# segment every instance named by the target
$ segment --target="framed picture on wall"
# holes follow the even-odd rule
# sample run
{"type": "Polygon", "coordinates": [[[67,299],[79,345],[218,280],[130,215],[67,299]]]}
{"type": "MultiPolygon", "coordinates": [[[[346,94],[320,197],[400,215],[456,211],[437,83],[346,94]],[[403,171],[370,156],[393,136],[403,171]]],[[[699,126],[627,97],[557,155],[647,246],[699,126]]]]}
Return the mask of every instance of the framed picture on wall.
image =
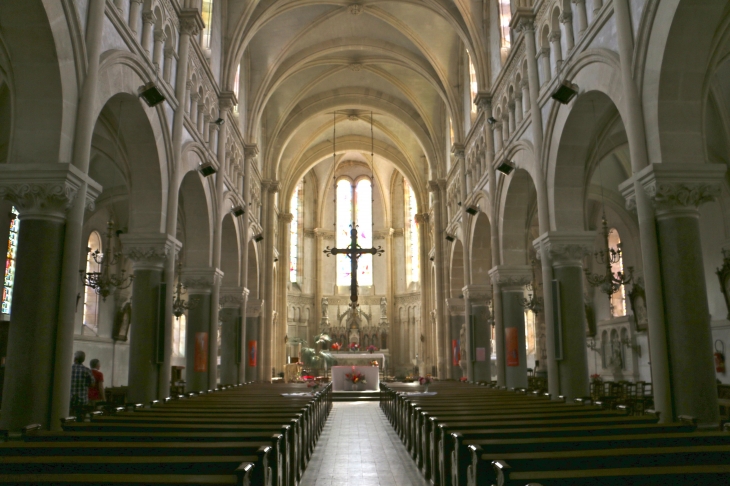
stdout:
{"type": "Polygon", "coordinates": [[[120,341],[127,341],[127,338],[131,320],[131,304],[127,301],[117,313],[114,325],[113,339],[120,341]]]}
{"type": "Polygon", "coordinates": [[[640,277],[633,285],[629,293],[629,299],[633,315],[633,319],[636,331],[641,332],[648,330],[648,316],[646,306],[646,301],[645,290],[643,286],[643,281],[640,277]]]}
{"type": "Polygon", "coordinates": [[[728,311],[727,319],[730,319],[730,253],[723,249],[724,260],[723,258],[723,266],[717,269],[716,273],[719,279],[720,286],[728,311]]]}

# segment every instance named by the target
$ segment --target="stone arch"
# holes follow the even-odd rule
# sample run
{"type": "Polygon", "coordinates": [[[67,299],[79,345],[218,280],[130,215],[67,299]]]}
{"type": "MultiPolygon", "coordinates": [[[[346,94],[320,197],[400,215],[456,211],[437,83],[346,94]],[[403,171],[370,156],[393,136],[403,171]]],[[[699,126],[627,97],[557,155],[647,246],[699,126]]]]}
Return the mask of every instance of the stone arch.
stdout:
{"type": "Polygon", "coordinates": [[[464,283],[464,250],[462,242],[458,239],[453,242],[449,270],[449,293],[450,298],[459,298],[463,293],[464,283]]]}
{"type": "Polygon", "coordinates": [[[259,285],[260,281],[259,275],[258,256],[257,246],[252,240],[248,240],[248,247],[247,278],[246,287],[249,291],[249,299],[260,299],[259,285]]]}
{"type": "Polygon", "coordinates": [[[186,267],[209,267],[211,263],[212,233],[213,233],[212,222],[209,211],[210,203],[203,178],[197,171],[191,171],[185,175],[180,186],[179,211],[183,216],[185,223],[184,241],[182,250],[186,267]]]}
{"type": "Polygon", "coordinates": [[[721,44],[720,40],[727,35],[730,27],[730,3],[711,0],[664,0],[658,4],[647,45],[642,97],[648,141],[649,161],[653,163],[703,163],[707,162],[703,122],[709,85],[708,78],[713,75],[707,69],[721,44]],[[690,49],[686,39],[692,39],[690,49]]]}
{"type": "Polygon", "coordinates": [[[488,273],[492,266],[491,229],[491,225],[487,214],[480,210],[474,219],[474,223],[472,229],[471,244],[468,246],[471,253],[471,283],[479,285],[488,285],[491,281],[488,273]]]}
{"type": "Polygon", "coordinates": [[[14,114],[8,135],[8,162],[13,163],[43,163],[72,160],[73,135],[78,97],[78,88],[74,32],[68,32],[69,26],[65,19],[66,13],[61,2],[44,2],[40,0],[29,0],[21,3],[4,1],[0,6],[0,67],[9,89],[11,106],[10,111],[14,114]],[[61,58],[73,62],[60,62],[61,58]]]}
{"type": "Polygon", "coordinates": [[[535,186],[529,174],[525,169],[517,168],[504,182],[502,187],[499,222],[501,230],[499,233],[501,238],[501,254],[500,263],[507,265],[523,265],[527,263],[529,251],[528,231],[530,222],[531,206],[535,204],[536,196],[535,186]]]}
{"type": "Polygon", "coordinates": [[[223,286],[240,286],[240,259],[239,250],[240,246],[239,239],[239,232],[237,231],[233,215],[229,213],[224,216],[222,224],[221,257],[220,269],[224,272],[222,283],[223,286]]]}

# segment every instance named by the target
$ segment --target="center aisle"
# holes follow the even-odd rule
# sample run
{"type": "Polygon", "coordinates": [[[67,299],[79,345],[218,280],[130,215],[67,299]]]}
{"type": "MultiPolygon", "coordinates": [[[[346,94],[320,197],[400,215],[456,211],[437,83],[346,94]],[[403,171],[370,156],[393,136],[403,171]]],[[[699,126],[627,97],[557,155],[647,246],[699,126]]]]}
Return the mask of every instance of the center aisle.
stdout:
{"type": "Polygon", "coordinates": [[[421,474],[392,427],[381,410],[377,402],[336,402],[316,446],[312,457],[303,476],[300,486],[425,486],[430,484],[421,474]]]}

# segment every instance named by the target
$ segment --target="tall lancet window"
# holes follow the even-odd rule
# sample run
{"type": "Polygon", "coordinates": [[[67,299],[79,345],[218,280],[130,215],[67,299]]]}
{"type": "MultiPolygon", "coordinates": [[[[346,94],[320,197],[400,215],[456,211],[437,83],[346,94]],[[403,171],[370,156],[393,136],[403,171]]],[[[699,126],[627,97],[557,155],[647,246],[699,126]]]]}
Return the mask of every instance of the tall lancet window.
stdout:
{"type": "Polygon", "coordinates": [[[7,248],[6,261],[6,266],[4,276],[4,283],[3,288],[1,310],[3,314],[10,314],[11,312],[13,290],[15,271],[15,261],[16,257],[19,227],[20,222],[18,216],[19,214],[15,207],[11,208],[11,218],[7,248]]]}
{"type": "MultiPolygon", "coordinates": [[[[371,248],[373,243],[372,226],[372,186],[369,178],[361,178],[354,185],[348,178],[342,178],[337,182],[336,191],[336,244],[338,248],[344,248],[350,245],[350,227],[354,220],[358,228],[358,244],[364,248],[371,248]]],[[[336,255],[337,280],[337,286],[349,286],[351,282],[351,261],[346,255],[336,255]]],[[[372,265],[372,255],[362,255],[358,261],[358,284],[362,286],[369,286],[373,284],[372,265]]]]}
{"type": "Polygon", "coordinates": [[[293,218],[290,224],[290,282],[297,282],[299,266],[299,240],[300,218],[300,205],[302,202],[302,183],[300,182],[297,186],[292,197],[290,205],[290,212],[293,218]]]}
{"type": "MultiPolygon", "coordinates": [[[[239,98],[240,73],[240,68],[241,68],[240,64],[238,64],[235,75],[233,85],[233,91],[235,95],[237,101],[239,98]]],[[[233,109],[234,113],[238,113],[238,103],[233,106],[233,109]]]]}
{"type": "MultiPolygon", "coordinates": [[[[625,316],[626,312],[625,299],[626,301],[625,290],[625,286],[621,285],[618,291],[611,295],[611,316],[616,317],[625,316]]],[[[621,244],[619,233],[615,228],[610,228],[608,239],[608,244],[611,249],[618,250],[621,244]]],[[[622,255],[618,260],[618,261],[612,264],[611,270],[615,275],[619,272],[624,272],[623,257],[622,255]]]]}
{"type": "Polygon", "coordinates": [[[509,49],[511,45],[511,32],[510,30],[511,14],[510,0],[499,0],[500,35],[501,39],[501,49],[509,49]]]}
{"type": "MultiPolygon", "coordinates": [[[[91,286],[84,286],[83,326],[90,329],[93,333],[98,334],[98,304],[99,296],[91,286]]],[[[93,254],[96,250],[103,251],[101,244],[101,238],[99,232],[93,231],[89,236],[87,253],[86,270],[87,275],[94,272],[101,272],[100,264],[95,261],[93,254]]]]}
{"type": "Polygon", "coordinates": [[[467,55],[469,67],[470,99],[471,113],[475,115],[477,111],[477,107],[474,101],[478,91],[478,86],[476,73],[474,63],[468,50],[467,55]]]}
{"type": "Polygon", "coordinates": [[[212,13],[213,4],[213,0],[203,0],[202,3],[201,15],[204,23],[204,28],[202,32],[201,41],[201,47],[204,49],[210,49],[211,45],[212,13]]]}
{"type": "Polygon", "coordinates": [[[413,189],[408,182],[404,178],[405,205],[404,203],[405,211],[406,247],[406,260],[408,283],[420,281],[419,236],[418,229],[418,223],[416,222],[417,206],[416,198],[413,189]]]}

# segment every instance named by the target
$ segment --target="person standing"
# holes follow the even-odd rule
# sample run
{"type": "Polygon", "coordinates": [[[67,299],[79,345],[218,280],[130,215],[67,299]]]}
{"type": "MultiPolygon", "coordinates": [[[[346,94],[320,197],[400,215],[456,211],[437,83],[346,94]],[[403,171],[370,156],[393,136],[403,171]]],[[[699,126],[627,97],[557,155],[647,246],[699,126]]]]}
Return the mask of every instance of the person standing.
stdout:
{"type": "Polygon", "coordinates": [[[77,351],[74,355],[74,363],[72,366],[71,389],[71,400],[70,407],[79,419],[83,414],[83,408],[88,405],[89,395],[89,388],[96,383],[90,369],[83,365],[85,358],[85,353],[82,351],[77,351]]]}
{"type": "Polygon", "coordinates": [[[97,402],[105,400],[104,389],[104,379],[103,374],[100,370],[100,363],[99,359],[92,359],[90,362],[91,373],[95,381],[95,385],[89,386],[88,398],[93,405],[97,402]]]}

